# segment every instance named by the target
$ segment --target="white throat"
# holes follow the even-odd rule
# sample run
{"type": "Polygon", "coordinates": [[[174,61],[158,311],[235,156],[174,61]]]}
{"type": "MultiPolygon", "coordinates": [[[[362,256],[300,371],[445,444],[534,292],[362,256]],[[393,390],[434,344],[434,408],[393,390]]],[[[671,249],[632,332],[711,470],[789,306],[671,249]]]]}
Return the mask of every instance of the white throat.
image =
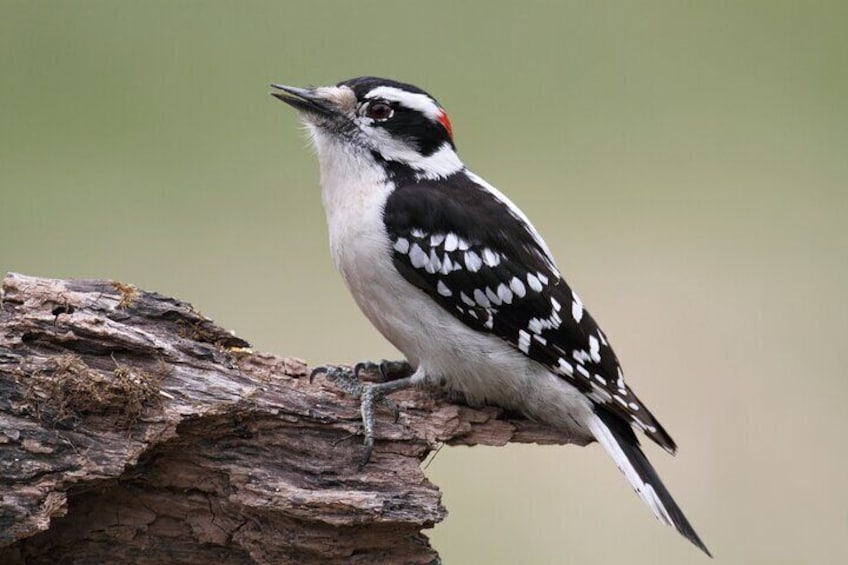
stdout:
{"type": "Polygon", "coordinates": [[[345,264],[353,259],[350,254],[356,254],[356,248],[362,245],[369,247],[378,243],[383,235],[383,208],[388,195],[394,187],[382,166],[364,149],[347,141],[324,133],[317,127],[307,124],[318,157],[322,200],[327,220],[332,256],[336,267],[345,276],[345,264]]]}
{"type": "Polygon", "coordinates": [[[344,212],[345,217],[362,217],[366,207],[371,207],[384,201],[386,194],[391,188],[384,170],[367,151],[354,144],[324,133],[313,125],[308,127],[319,160],[320,180],[322,191],[322,200],[331,230],[340,212],[344,212]]]}

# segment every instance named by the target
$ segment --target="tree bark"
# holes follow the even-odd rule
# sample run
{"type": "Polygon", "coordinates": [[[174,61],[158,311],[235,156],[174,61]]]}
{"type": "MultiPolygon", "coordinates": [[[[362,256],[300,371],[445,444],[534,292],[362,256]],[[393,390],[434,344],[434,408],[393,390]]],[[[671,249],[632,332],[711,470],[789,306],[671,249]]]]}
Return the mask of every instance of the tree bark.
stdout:
{"type": "Polygon", "coordinates": [[[439,444],[502,445],[508,442],[575,443],[572,438],[490,407],[473,408],[448,401],[429,391],[405,391],[392,396],[401,408],[397,423],[389,410],[378,410],[376,448],[369,464],[357,470],[363,453],[358,402],[319,377],[310,383],[307,365],[299,359],[252,352],[248,343],[219,327],[187,303],[116,281],[42,279],[11,273],[4,278],[0,300],[0,563],[278,563],[433,563],[439,559],[423,532],[446,517],[438,488],[425,478],[420,464],[439,444]]]}

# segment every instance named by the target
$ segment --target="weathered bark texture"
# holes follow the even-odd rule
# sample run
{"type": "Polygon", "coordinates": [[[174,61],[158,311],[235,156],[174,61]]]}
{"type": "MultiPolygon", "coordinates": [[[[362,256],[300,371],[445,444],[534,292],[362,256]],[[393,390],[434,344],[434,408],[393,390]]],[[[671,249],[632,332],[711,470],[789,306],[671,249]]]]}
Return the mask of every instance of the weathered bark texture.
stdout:
{"type": "Polygon", "coordinates": [[[401,410],[397,423],[389,411],[379,410],[376,448],[371,461],[361,472],[356,467],[362,455],[358,403],[319,377],[310,384],[304,361],[251,352],[247,343],[214,324],[187,303],[118,282],[50,280],[10,274],[4,279],[0,301],[0,563],[373,563],[427,563],[439,560],[422,531],[446,517],[438,488],[426,479],[419,464],[439,443],[501,445],[507,442],[570,443],[570,438],[526,421],[509,418],[494,408],[474,409],[449,402],[423,390],[396,394],[401,410]]]}

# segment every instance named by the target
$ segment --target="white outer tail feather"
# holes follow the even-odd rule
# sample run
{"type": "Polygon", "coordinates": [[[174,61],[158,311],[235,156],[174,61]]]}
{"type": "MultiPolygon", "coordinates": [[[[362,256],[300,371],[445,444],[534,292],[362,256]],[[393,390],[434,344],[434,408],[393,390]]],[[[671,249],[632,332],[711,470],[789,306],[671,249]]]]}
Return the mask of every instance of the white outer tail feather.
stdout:
{"type": "Polygon", "coordinates": [[[596,439],[611,457],[640,497],[652,511],[659,520],[665,524],[674,527],[676,527],[668,511],[658,496],[653,486],[643,481],[624,452],[615,436],[602,420],[593,413],[588,422],[590,430],[596,439]]]}

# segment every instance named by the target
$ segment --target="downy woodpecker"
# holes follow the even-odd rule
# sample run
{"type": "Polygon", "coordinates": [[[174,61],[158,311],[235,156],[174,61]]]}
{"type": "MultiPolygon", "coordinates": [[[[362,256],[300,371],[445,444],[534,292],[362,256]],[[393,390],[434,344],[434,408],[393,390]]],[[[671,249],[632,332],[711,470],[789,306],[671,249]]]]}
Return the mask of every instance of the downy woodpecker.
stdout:
{"type": "Polygon", "coordinates": [[[368,455],[373,444],[373,404],[390,393],[411,386],[443,385],[473,403],[488,403],[515,410],[579,438],[598,441],[659,520],[671,526],[709,555],[706,548],[642,452],[634,428],[673,454],[676,448],[672,438],[626,384],[619,363],[607,337],[562,276],[544,240],[523,213],[505,195],[465,167],[458,156],[448,115],[435,99],[417,87],[387,79],[360,77],[327,87],[301,88],[274,84],[272,95],[298,110],[316,148],[333,262],[365,316],[407,359],[414,373],[403,379],[359,386],[368,455]]]}

